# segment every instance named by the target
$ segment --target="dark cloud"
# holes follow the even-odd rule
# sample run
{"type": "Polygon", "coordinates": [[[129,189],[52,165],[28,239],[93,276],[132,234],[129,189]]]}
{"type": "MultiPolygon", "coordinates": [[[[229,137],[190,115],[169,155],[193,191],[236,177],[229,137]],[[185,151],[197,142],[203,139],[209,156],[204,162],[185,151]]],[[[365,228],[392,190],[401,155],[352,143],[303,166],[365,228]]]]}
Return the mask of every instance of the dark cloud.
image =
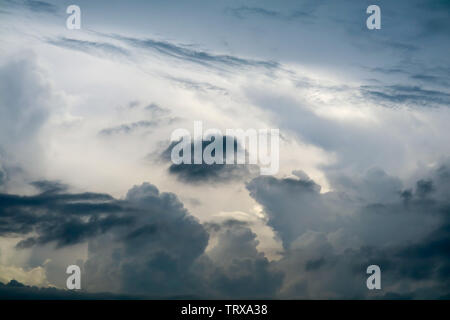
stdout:
{"type": "Polygon", "coordinates": [[[305,270],[308,271],[317,270],[321,267],[325,265],[326,261],[325,262],[325,258],[318,258],[320,259],[311,260],[307,261],[305,265],[305,270]]]}
{"type": "Polygon", "coordinates": [[[416,193],[419,197],[424,198],[431,194],[434,190],[433,184],[432,180],[419,180],[416,185],[416,193]]]}
{"type": "MultiPolygon", "coordinates": [[[[161,192],[154,186],[147,183],[131,188],[123,200],[117,200],[108,195],[95,193],[69,194],[62,188],[51,188],[55,184],[47,181],[39,183],[44,192],[34,196],[0,195],[0,224],[3,235],[25,235],[33,231],[38,235],[19,242],[19,247],[36,246],[55,241],[60,247],[86,240],[89,245],[89,257],[82,267],[89,280],[89,292],[102,292],[148,298],[166,297],[253,298],[385,298],[394,299],[417,298],[441,298],[449,296],[450,249],[450,172],[447,165],[443,165],[416,183],[413,188],[404,190],[397,180],[378,169],[370,171],[363,178],[348,178],[340,190],[322,193],[320,186],[299,171],[294,172],[297,178],[279,178],[260,176],[246,184],[251,196],[262,205],[267,215],[267,223],[282,241],[284,249],[280,260],[270,262],[257,248],[259,242],[247,223],[234,220],[201,224],[193,218],[174,194],[161,192]],[[367,265],[378,264],[382,271],[382,292],[368,291],[365,285],[367,265]],[[208,243],[214,244],[206,251],[208,243]]],[[[15,296],[59,297],[59,293],[35,288],[19,289],[21,285],[14,282],[8,286],[0,285],[0,292],[11,292],[15,296]]],[[[101,294],[79,298],[106,297],[101,294]]],[[[63,293],[62,298],[70,299],[70,293],[63,293]]]]}
{"type": "Polygon", "coordinates": [[[139,296],[117,295],[109,293],[90,293],[82,291],[70,290],[65,290],[54,288],[41,288],[33,286],[27,286],[15,280],[11,280],[7,285],[0,282],[0,300],[103,300],[118,299],[122,300],[133,299],[139,299],[139,296]]]}
{"type": "MultiPolygon", "coordinates": [[[[133,221],[133,217],[125,215],[128,211],[120,201],[114,199],[108,195],[92,193],[72,194],[63,193],[60,185],[56,186],[52,184],[52,189],[44,189],[42,193],[34,196],[24,196],[9,194],[0,194],[0,236],[25,236],[32,232],[38,234],[21,241],[17,244],[17,248],[28,248],[38,244],[54,243],[59,247],[72,245],[85,241],[90,237],[103,233],[115,227],[127,225],[133,221]]],[[[39,186],[49,188],[49,182],[33,183],[39,186]]]]}
{"type": "Polygon", "coordinates": [[[104,288],[108,290],[138,294],[151,295],[193,294],[198,291],[197,279],[192,272],[192,264],[204,251],[208,242],[208,234],[204,229],[188,212],[173,193],[160,193],[156,187],[147,183],[129,189],[125,201],[138,210],[135,214],[136,223],[134,227],[121,230],[91,240],[89,245],[90,249],[90,259],[84,264],[90,280],[90,286],[93,290],[100,291],[104,288]]]}
{"type": "Polygon", "coordinates": [[[413,190],[396,191],[401,185],[398,181],[379,171],[371,172],[363,179],[349,179],[346,185],[352,185],[351,189],[321,193],[315,183],[304,177],[300,179],[264,177],[254,178],[247,186],[252,197],[262,205],[268,216],[268,225],[272,227],[282,241],[285,251],[281,260],[275,263],[275,270],[283,272],[285,279],[279,295],[288,298],[396,298],[446,298],[450,293],[449,273],[450,269],[450,206],[449,197],[450,177],[448,166],[444,165],[431,173],[429,178],[418,180],[413,190]],[[382,292],[369,292],[365,286],[365,268],[372,264],[378,264],[382,271],[382,292]],[[392,193],[391,197],[381,196],[387,191],[392,193]],[[353,188],[361,193],[352,193],[353,188]],[[374,185],[368,189],[367,184],[374,185]]]}
{"type": "Polygon", "coordinates": [[[7,194],[0,194],[0,235],[10,237],[36,234],[18,242],[17,249],[34,247],[54,243],[61,251],[64,247],[88,241],[89,245],[89,258],[83,266],[89,280],[89,289],[95,291],[124,292],[149,296],[189,293],[198,288],[195,278],[191,277],[190,267],[197,258],[202,255],[208,242],[208,234],[200,224],[188,212],[173,193],[162,193],[153,185],[145,183],[131,188],[124,200],[117,200],[107,194],[89,193],[76,194],[44,192],[34,196],[23,196],[7,194]]]}
{"type": "MultiPolygon", "coordinates": [[[[191,164],[171,164],[169,168],[169,173],[176,176],[181,181],[188,183],[220,183],[251,178],[252,176],[256,175],[259,169],[257,165],[241,164],[225,164],[226,155],[229,150],[226,150],[226,135],[223,138],[223,160],[224,164],[219,164],[215,163],[211,164],[207,164],[203,162],[200,164],[194,164],[194,146],[200,147],[200,141],[191,142],[191,164]]],[[[171,162],[171,155],[172,149],[180,142],[172,142],[167,149],[164,150],[161,156],[164,161],[171,162]]],[[[238,144],[237,140],[234,139],[234,149],[232,152],[236,155],[238,151],[241,147],[238,144]]],[[[212,142],[203,140],[201,143],[202,150],[212,142]]]]}
{"type": "Polygon", "coordinates": [[[50,242],[59,243],[61,247],[87,240],[89,245],[89,257],[83,266],[83,275],[89,279],[87,286],[90,293],[71,293],[54,289],[42,289],[26,287],[14,281],[7,285],[0,285],[0,296],[8,295],[23,298],[56,299],[70,299],[74,297],[81,299],[121,298],[130,295],[147,298],[175,297],[273,297],[281,283],[282,273],[272,270],[271,264],[257,249],[256,235],[243,223],[230,221],[220,224],[203,226],[191,216],[173,193],[162,193],[153,185],[145,183],[129,190],[125,199],[120,202],[104,194],[88,194],[45,193],[35,196],[0,195],[1,226],[8,228],[8,235],[27,234],[33,230],[40,236],[19,242],[18,248],[37,246],[50,242]],[[104,206],[97,207],[92,203],[88,214],[82,207],[75,211],[87,219],[76,219],[75,212],[66,208],[73,201],[80,203],[101,202],[104,206]],[[205,252],[210,235],[216,238],[217,242],[211,252],[205,252]],[[104,202],[117,204],[115,208],[105,207],[104,202]],[[19,222],[23,224],[22,228],[14,228],[19,222]]]}

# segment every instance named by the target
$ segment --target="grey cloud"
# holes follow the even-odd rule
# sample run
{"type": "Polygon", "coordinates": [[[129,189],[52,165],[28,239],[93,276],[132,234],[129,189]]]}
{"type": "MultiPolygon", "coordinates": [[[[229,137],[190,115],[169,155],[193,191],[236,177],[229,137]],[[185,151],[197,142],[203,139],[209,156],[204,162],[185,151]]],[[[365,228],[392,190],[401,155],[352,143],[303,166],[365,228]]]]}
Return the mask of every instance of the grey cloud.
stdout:
{"type": "Polygon", "coordinates": [[[4,284],[0,282],[0,300],[103,300],[118,299],[122,300],[133,299],[139,299],[139,296],[117,295],[109,293],[94,293],[82,292],[71,290],[65,290],[54,288],[41,288],[33,286],[27,286],[15,280],[12,280],[8,283],[4,284]]]}
{"type": "Polygon", "coordinates": [[[92,194],[45,193],[35,196],[0,195],[1,226],[8,226],[8,236],[15,234],[25,235],[34,230],[39,235],[19,242],[18,248],[39,246],[49,242],[57,242],[64,246],[88,240],[89,257],[82,266],[88,280],[87,287],[89,293],[76,295],[54,289],[42,289],[27,287],[15,282],[0,286],[0,296],[7,295],[24,298],[30,297],[38,299],[70,299],[74,297],[81,299],[123,299],[130,296],[141,298],[212,297],[222,298],[249,297],[274,297],[281,283],[282,276],[257,249],[256,235],[243,223],[230,221],[214,226],[203,226],[193,218],[174,194],[161,192],[153,185],[146,183],[130,189],[124,200],[117,200],[105,194],[92,194]],[[210,253],[205,251],[210,235],[218,240],[210,253]],[[66,209],[72,202],[83,204],[90,203],[88,212],[83,207],[66,209]],[[105,207],[105,203],[115,203],[115,207],[105,207]],[[27,227],[14,229],[20,222],[27,227]],[[79,215],[89,219],[76,219],[79,215]]]}
{"type": "Polygon", "coordinates": [[[90,281],[90,287],[97,291],[105,289],[131,293],[148,295],[193,294],[198,291],[198,281],[191,269],[194,262],[204,251],[208,242],[208,234],[200,224],[191,216],[174,194],[170,193],[160,193],[156,187],[147,183],[129,189],[126,200],[129,204],[138,209],[136,214],[137,224],[133,229],[119,230],[114,234],[108,234],[91,240],[89,245],[90,249],[90,257],[85,265],[90,281]]]}
{"type": "Polygon", "coordinates": [[[288,248],[295,239],[310,228],[314,229],[319,228],[323,228],[327,214],[327,208],[321,198],[320,191],[320,186],[316,184],[311,180],[296,179],[288,178],[280,180],[273,177],[261,176],[254,179],[247,184],[247,188],[250,192],[250,196],[263,205],[268,219],[268,225],[272,227],[282,241],[284,247],[288,248]]]}
{"type": "Polygon", "coordinates": [[[420,81],[421,82],[431,84],[433,85],[446,86],[448,87],[450,79],[447,77],[437,75],[417,74],[413,74],[415,75],[411,75],[411,79],[420,81]]]}
{"type": "MultiPolygon", "coordinates": [[[[259,169],[257,165],[243,164],[225,164],[226,152],[226,137],[222,137],[223,141],[223,154],[224,164],[207,164],[203,162],[200,164],[193,164],[194,154],[194,146],[196,143],[199,148],[201,143],[198,141],[191,142],[191,164],[171,164],[169,168],[169,173],[176,176],[181,181],[188,183],[221,183],[251,178],[251,177],[256,175],[259,169]]],[[[172,142],[167,149],[164,150],[161,156],[162,160],[169,162],[171,162],[171,154],[173,147],[179,142],[172,142]]],[[[236,154],[240,147],[234,139],[234,148],[233,153],[236,154]]],[[[202,150],[211,143],[205,140],[201,142],[202,150]]]]}
{"type": "Polygon", "coordinates": [[[63,192],[67,190],[68,189],[67,185],[57,181],[39,180],[40,181],[35,181],[31,183],[31,184],[41,192],[44,193],[54,193],[63,192]]]}
{"type": "Polygon", "coordinates": [[[150,39],[135,38],[118,35],[109,35],[114,39],[119,40],[136,47],[153,50],[159,53],[167,56],[185,61],[188,61],[208,66],[215,66],[244,67],[262,67],[271,69],[279,67],[279,63],[272,61],[263,61],[247,59],[229,55],[218,55],[178,45],[165,41],[150,39]]]}
{"type": "MultiPolygon", "coordinates": [[[[283,242],[284,251],[280,260],[269,262],[257,248],[256,236],[245,222],[232,220],[216,223],[201,224],[193,218],[174,194],[161,192],[154,186],[147,183],[131,188],[123,201],[104,194],[68,194],[60,191],[31,196],[0,195],[2,225],[10,228],[9,232],[25,234],[32,230],[11,230],[19,221],[32,226],[41,234],[41,243],[30,237],[23,245],[38,245],[61,237],[66,242],[87,240],[89,245],[89,259],[83,265],[89,280],[89,292],[103,292],[149,298],[166,297],[255,298],[439,298],[450,295],[448,275],[450,269],[448,248],[450,244],[449,212],[450,174],[447,165],[443,165],[418,182],[410,192],[401,191],[400,181],[378,170],[372,171],[362,178],[350,178],[343,190],[321,193],[319,186],[302,172],[296,171],[296,178],[257,177],[247,184],[251,196],[262,205],[267,215],[269,225],[283,242]],[[384,291],[374,294],[365,287],[365,268],[372,263],[382,267],[384,291]],[[72,223],[77,216],[89,217],[88,226],[72,223]],[[60,215],[67,217],[52,228],[54,217],[60,215]],[[117,224],[115,218],[122,219],[128,217],[133,220],[117,224]],[[215,245],[206,250],[210,238],[215,245]],[[50,207],[53,217],[45,212],[50,207]],[[393,192],[392,197],[385,197],[388,192],[393,192]],[[407,192],[408,203],[403,199],[407,192]],[[355,190],[363,190],[359,196],[355,190]],[[82,203],[80,207],[69,206],[82,203]]],[[[44,291],[42,297],[49,297],[44,291]]],[[[40,185],[53,185],[47,182],[40,185]]]]}
{"type": "Polygon", "coordinates": [[[139,129],[146,128],[152,128],[156,127],[159,123],[159,121],[153,120],[149,121],[144,120],[136,122],[121,125],[109,128],[102,129],[99,133],[101,135],[105,135],[107,136],[115,134],[126,134],[131,133],[139,129]]]}
{"type": "MultiPolygon", "coordinates": [[[[60,192],[46,192],[33,196],[23,196],[8,194],[0,194],[0,235],[8,237],[26,236],[32,232],[36,234],[21,241],[16,245],[18,249],[28,248],[32,250],[37,246],[54,243],[61,250],[77,243],[88,242],[89,258],[84,264],[84,271],[89,278],[89,290],[96,292],[130,293],[147,297],[157,297],[198,292],[198,287],[195,276],[190,269],[195,260],[203,253],[208,242],[208,234],[196,219],[192,217],[173,193],[162,193],[153,185],[146,183],[130,189],[124,200],[117,200],[108,195],[95,193],[72,194],[60,192]]],[[[48,186],[50,182],[35,184],[48,186]]]]}
{"type": "Polygon", "coordinates": [[[14,148],[24,144],[28,141],[32,141],[38,131],[49,115],[49,105],[51,105],[51,91],[45,77],[37,65],[33,56],[15,58],[0,66],[0,95],[2,98],[0,102],[0,146],[7,154],[14,148]]]}
{"type": "Polygon", "coordinates": [[[314,182],[302,179],[259,177],[246,184],[251,196],[262,205],[268,216],[268,223],[282,240],[285,251],[281,260],[275,264],[275,270],[282,271],[285,276],[280,296],[288,298],[418,298],[442,298],[450,295],[450,283],[447,278],[450,271],[450,258],[448,249],[450,244],[449,197],[450,177],[448,166],[442,165],[427,178],[419,180],[412,191],[402,192],[395,191],[401,186],[398,180],[376,171],[368,174],[367,178],[352,180],[352,189],[374,194],[370,197],[353,195],[340,190],[321,194],[314,182]],[[372,264],[380,265],[383,275],[383,291],[377,294],[368,291],[365,285],[365,268],[372,264]],[[391,197],[378,197],[387,191],[392,193],[391,197]],[[408,202],[404,202],[401,194],[408,194],[408,202]],[[369,188],[363,186],[368,183],[374,186],[369,188]],[[379,201],[371,204],[373,200],[379,201]]]}
{"type": "MultiPolygon", "coordinates": [[[[193,49],[192,46],[184,46],[175,44],[168,41],[140,38],[136,38],[115,34],[108,35],[96,32],[98,36],[104,37],[118,41],[135,48],[140,48],[156,52],[165,56],[206,66],[219,68],[228,67],[238,68],[253,67],[259,67],[271,70],[281,67],[278,62],[261,60],[249,59],[231,55],[224,55],[209,53],[205,51],[193,49]]],[[[45,39],[47,43],[61,47],[93,54],[120,56],[130,58],[131,56],[131,51],[115,44],[105,41],[93,41],[62,37],[45,39]]]]}
{"type": "Polygon", "coordinates": [[[105,128],[99,131],[99,135],[108,136],[119,134],[129,134],[140,130],[141,129],[151,129],[165,124],[169,124],[177,120],[177,118],[169,116],[171,112],[169,109],[161,107],[155,103],[151,103],[143,106],[137,101],[133,101],[128,104],[127,108],[133,109],[135,108],[139,108],[143,110],[149,114],[152,120],[142,120],[134,122],[121,124],[113,127],[105,128]]]}
{"type": "Polygon", "coordinates": [[[189,79],[172,77],[168,77],[169,79],[184,88],[196,90],[202,92],[214,91],[221,94],[225,95],[229,95],[229,91],[226,89],[212,84],[207,82],[200,82],[189,79]]]}
{"type": "Polygon", "coordinates": [[[446,69],[441,67],[428,69],[424,68],[420,70],[422,68],[417,68],[417,65],[406,64],[393,67],[382,67],[370,68],[370,71],[379,73],[390,76],[401,75],[406,76],[410,79],[416,83],[429,85],[436,86],[447,86],[450,80],[448,74],[450,73],[446,69]]]}
{"type": "Polygon", "coordinates": [[[303,22],[307,19],[313,18],[312,12],[308,12],[299,10],[295,10],[291,12],[287,13],[283,13],[279,11],[262,8],[258,7],[253,7],[244,6],[236,8],[230,8],[226,10],[238,18],[242,19],[247,18],[253,15],[262,17],[278,19],[282,20],[289,21],[300,18],[303,22]]]}
{"type": "Polygon", "coordinates": [[[403,190],[403,184],[400,179],[389,175],[381,169],[375,167],[366,171],[364,174],[360,175],[355,174],[351,177],[344,174],[338,174],[335,172],[329,172],[328,179],[333,187],[341,192],[344,192],[349,198],[367,203],[388,203],[397,201],[399,193],[403,190]]]}
{"type": "Polygon", "coordinates": [[[166,115],[170,114],[170,110],[167,109],[162,107],[155,103],[150,103],[144,107],[144,109],[152,114],[152,116],[157,117],[165,116],[166,115]]]}
{"type": "Polygon", "coordinates": [[[53,39],[46,39],[47,43],[51,44],[56,46],[88,53],[94,54],[109,55],[114,55],[126,57],[130,57],[130,53],[125,49],[116,45],[106,42],[92,41],[76,39],[72,38],[61,37],[53,39]]]}
{"type": "Polygon", "coordinates": [[[35,0],[27,0],[23,2],[26,7],[34,12],[40,12],[51,13],[53,14],[58,13],[59,10],[58,7],[53,4],[47,2],[35,0]]]}
{"type": "Polygon", "coordinates": [[[369,69],[374,72],[377,72],[385,74],[405,74],[409,75],[409,72],[399,67],[393,67],[387,68],[378,67],[374,68],[369,69]]]}
{"type": "MultiPolygon", "coordinates": [[[[17,244],[17,248],[28,248],[38,244],[55,243],[58,248],[79,243],[86,240],[90,237],[103,233],[115,227],[127,225],[133,221],[132,217],[123,214],[131,210],[125,209],[122,203],[105,194],[87,193],[75,194],[61,193],[62,189],[53,185],[53,189],[47,189],[35,196],[22,196],[10,194],[0,194],[0,236],[25,236],[34,231],[38,236],[33,236],[21,241],[17,244]]],[[[42,183],[34,184],[43,187],[48,187],[49,183],[42,183]]]]}
{"type": "Polygon", "coordinates": [[[270,298],[276,296],[277,292],[281,285],[283,277],[282,273],[274,270],[270,262],[257,249],[258,242],[255,234],[243,223],[232,219],[221,224],[214,224],[206,225],[212,237],[217,239],[217,244],[199,263],[198,267],[200,272],[202,272],[206,282],[212,290],[213,297],[220,297],[236,299],[255,298],[270,298]]]}
{"type": "Polygon", "coordinates": [[[6,181],[6,174],[3,169],[1,165],[0,166],[0,188],[6,181]]]}
{"type": "MultiPolygon", "coordinates": [[[[38,13],[42,13],[57,14],[59,10],[59,8],[55,5],[54,4],[43,1],[37,0],[5,0],[2,2],[5,2],[9,7],[14,8],[25,8],[33,12],[38,13]]],[[[11,12],[6,12],[9,13],[11,12]]]]}
{"type": "Polygon", "coordinates": [[[389,106],[396,106],[399,104],[405,104],[415,106],[424,106],[428,107],[437,106],[450,106],[450,94],[440,91],[425,89],[418,86],[413,86],[393,85],[391,86],[386,86],[382,87],[376,86],[362,86],[361,89],[362,93],[372,99],[379,103],[388,105],[389,106]]]}

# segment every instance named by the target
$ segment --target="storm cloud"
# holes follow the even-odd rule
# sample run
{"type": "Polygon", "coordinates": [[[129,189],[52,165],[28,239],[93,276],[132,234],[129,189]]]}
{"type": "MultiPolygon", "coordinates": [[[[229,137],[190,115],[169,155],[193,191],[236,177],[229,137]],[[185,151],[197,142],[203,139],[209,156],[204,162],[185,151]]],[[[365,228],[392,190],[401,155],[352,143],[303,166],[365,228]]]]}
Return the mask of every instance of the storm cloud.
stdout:
{"type": "MultiPolygon", "coordinates": [[[[314,299],[420,299],[450,298],[450,184],[449,83],[448,0],[381,1],[382,29],[366,29],[368,0],[339,2],[316,0],[250,3],[219,1],[114,3],[80,0],[82,29],[74,31],[65,30],[64,12],[56,1],[7,1],[1,11],[0,98],[0,275],[0,298],[66,299],[191,298],[243,299],[261,298],[314,299]],[[170,155],[176,143],[167,142],[171,132],[199,120],[218,128],[278,128],[280,133],[279,172],[273,176],[260,176],[256,165],[216,164],[173,164],[170,155]],[[64,291],[67,265],[78,264],[82,270],[82,292],[64,291]],[[382,290],[366,289],[366,267],[373,264],[381,266],[382,290]]],[[[188,148],[205,147],[210,141],[190,141],[188,148]]]]}

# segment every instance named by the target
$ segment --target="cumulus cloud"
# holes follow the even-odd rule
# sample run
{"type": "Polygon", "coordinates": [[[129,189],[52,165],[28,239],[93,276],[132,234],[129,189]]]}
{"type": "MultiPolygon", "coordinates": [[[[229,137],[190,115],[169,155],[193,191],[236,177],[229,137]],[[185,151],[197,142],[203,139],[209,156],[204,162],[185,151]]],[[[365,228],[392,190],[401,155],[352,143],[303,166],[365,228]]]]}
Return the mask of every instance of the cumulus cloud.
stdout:
{"type": "Polygon", "coordinates": [[[46,278],[46,273],[44,267],[36,267],[29,270],[25,270],[20,267],[10,266],[6,266],[0,265],[0,283],[7,283],[14,280],[23,283],[30,285],[38,286],[43,287],[50,285],[49,284],[46,278]]]}
{"type": "Polygon", "coordinates": [[[69,194],[62,188],[46,188],[51,182],[40,182],[43,193],[33,196],[1,195],[2,234],[25,234],[34,231],[38,236],[19,242],[19,247],[41,246],[53,241],[60,249],[78,242],[88,241],[88,256],[83,266],[89,292],[107,292],[145,297],[182,297],[253,298],[384,298],[442,298],[450,294],[447,276],[449,265],[448,247],[450,238],[449,217],[450,174],[447,165],[442,165],[421,180],[411,189],[399,189],[399,181],[378,170],[369,172],[365,178],[352,181],[350,190],[320,193],[321,187],[301,172],[295,172],[296,178],[257,177],[246,184],[251,196],[262,205],[267,216],[267,223],[281,240],[284,249],[279,260],[269,261],[257,248],[256,235],[245,221],[227,220],[202,224],[192,216],[173,193],[160,192],[155,186],[147,183],[131,188],[123,201],[104,194],[69,194]],[[383,273],[383,292],[370,293],[365,286],[365,268],[372,264],[380,265],[383,273]],[[363,193],[382,194],[391,189],[392,198],[368,197],[363,193]],[[363,191],[359,197],[352,194],[356,188],[363,191]],[[17,213],[10,215],[12,208],[17,213]]]}
{"type": "Polygon", "coordinates": [[[98,291],[106,289],[138,294],[157,295],[186,294],[194,294],[197,286],[197,280],[192,275],[191,265],[196,258],[202,254],[208,242],[208,234],[200,224],[187,211],[175,195],[171,193],[160,193],[156,187],[147,183],[140,186],[136,186],[130,189],[125,200],[134,208],[136,223],[134,227],[123,230],[118,230],[117,234],[110,234],[91,240],[89,244],[89,257],[85,265],[86,271],[89,276],[91,289],[98,291]]]}
{"type": "Polygon", "coordinates": [[[273,270],[273,266],[263,254],[257,250],[258,241],[256,240],[256,236],[245,223],[235,220],[227,220],[220,224],[216,223],[207,224],[206,227],[214,239],[216,244],[208,251],[206,256],[199,263],[199,272],[203,273],[202,278],[215,297],[248,299],[251,298],[271,298],[275,297],[283,279],[283,273],[273,270]]]}
{"type": "Polygon", "coordinates": [[[449,258],[448,251],[449,239],[449,209],[448,194],[450,184],[448,166],[442,165],[430,174],[430,178],[418,180],[413,190],[408,190],[406,202],[398,180],[379,171],[369,172],[365,179],[351,181],[352,187],[362,191],[358,193],[337,190],[325,193],[319,193],[320,188],[312,181],[306,179],[259,177],[246,184],[252,197],[263,205],[268,217],[268,223],[282,240],[285,251],[281,260],[276,263],[276,268],[283,271],[286,279],[280,292],[280,296],[304,298],[352,298],[377,297],[365,288],[365,268],[373,263],[379,265],[383,271],[383,291],[378,297],[441,298],[448,296],[450,289],[447,277],[449,258]],[[389,197],[378,197],[389,191],[393,194],[389,197]],[[370,198],[363,194],[374,194],[370,198]]]}

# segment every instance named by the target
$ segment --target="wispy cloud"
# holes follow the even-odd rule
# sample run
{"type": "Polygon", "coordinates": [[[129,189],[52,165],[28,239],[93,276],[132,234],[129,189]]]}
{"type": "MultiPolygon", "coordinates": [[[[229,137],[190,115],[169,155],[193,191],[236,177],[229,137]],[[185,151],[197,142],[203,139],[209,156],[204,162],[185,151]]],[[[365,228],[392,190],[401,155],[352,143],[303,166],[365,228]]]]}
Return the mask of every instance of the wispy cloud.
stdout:
{"type": "Polygon", "coordinates": [[[128,57],[131,55],[127,50],[123,48],[107,42],[103,42],[83,40],[76,39],[63,37],[60,37],[55,39],[47,39],[47,43],[57,46],[79,51],[96,54],[113,54],[128,57]]]}

